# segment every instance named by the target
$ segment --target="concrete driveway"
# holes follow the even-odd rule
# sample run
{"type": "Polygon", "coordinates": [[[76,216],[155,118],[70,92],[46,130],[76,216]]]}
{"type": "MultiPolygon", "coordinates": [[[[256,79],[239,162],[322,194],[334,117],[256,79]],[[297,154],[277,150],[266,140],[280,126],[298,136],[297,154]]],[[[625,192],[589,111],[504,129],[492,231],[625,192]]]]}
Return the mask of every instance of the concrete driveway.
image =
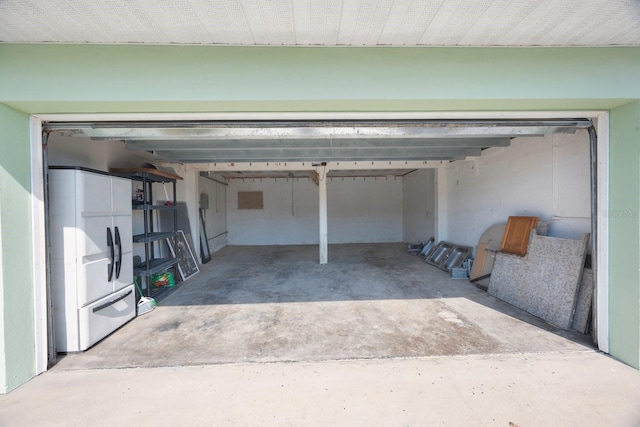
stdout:
{"type": "Polygon", "coordinates": [[[594,351],[582,351],[491,355],[314,362],[287,362],[157,368],[57,371],[48,372],[0,399],[0,425],[5,426],[321,426],[577,426],[640,426],[640,377],[638,371],[594,351]]]}
{"type": "Polygon", "coordinates": [[[384,245],[342,245],[331,248],[332,259],[326,267],[317,264],[317,248],[297,247],[225,248],[195,276],[161,302],[154,311],[137,318],[87,352],[65,356],[48,372],[0,399],[0,426],[58,425],[321,426],[544,426],[640,426],[640,379],[639,372],[596,351],[584,335],[560,330],[479,290],[467,281],[454,279],[404,252],[402,245],[384,245]]]}

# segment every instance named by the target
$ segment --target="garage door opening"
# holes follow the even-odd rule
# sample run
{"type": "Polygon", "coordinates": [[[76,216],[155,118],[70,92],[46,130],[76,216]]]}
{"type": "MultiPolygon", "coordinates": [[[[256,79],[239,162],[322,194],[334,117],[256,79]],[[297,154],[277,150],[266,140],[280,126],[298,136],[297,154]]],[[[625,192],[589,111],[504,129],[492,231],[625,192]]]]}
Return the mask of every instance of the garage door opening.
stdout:
{"type": "Polygon", "coordinates": [[[590,120],[566,119],[562,120],[488,120],[480,121],[464,120],[342,121],[325,122],[309,121],[249,122],[237,121],[229,122],[55,123],[48,123],[44,128],[65,136],[87,138],[94,140],[121,141],[128,150],[152,154],[155,161],[188,164],[210,171],[262,171],[283,171],[311,170],[319,187],[320,264],[327,263],[327,221],[326,178],[331,170],[406,168],[426,168],[445,163],[476,157],[490,147],[508,147],[512,138],[571,133],[592,127],[590,120]]]}
{"type": "Polygon", "coordinates": [[[591,232],[591,189],[589,159],[589,119],[554,120],[471,120],[443,121],[415,120],[392,121],[278,122],[47,122],[49,163],[81,162],[88,168],[106,169],[150,163],[160,168],[169,167],[187,179],[178,186],[190,211],[191,236],[199,236],[200,214],[204,216],[212,251],[246,245],[316,245],[318,264],[332,263],[332,243],[392,244],[425,241],[429,236],[475,247],[482,232],[493,223],[506,220],[505,212],[539,215],[550,222],[552,234],[572,238],[583,231],[591,232]],[[262,209],[239,209],[237,197],[241,192],[262,192],[262,209]],[[199,212],[200,194],[208,195],[208,209],[199,212]],[[580,205],[581,212],[570,211],[575,204],[580,205]],[[577,180],[573,171],[580,170],[577,180]]]}

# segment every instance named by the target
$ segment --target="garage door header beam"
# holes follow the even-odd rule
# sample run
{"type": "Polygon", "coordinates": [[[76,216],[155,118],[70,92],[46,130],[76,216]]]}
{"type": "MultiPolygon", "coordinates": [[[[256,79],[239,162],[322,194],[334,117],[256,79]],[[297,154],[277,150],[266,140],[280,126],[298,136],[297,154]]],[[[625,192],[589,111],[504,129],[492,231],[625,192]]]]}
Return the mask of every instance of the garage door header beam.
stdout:
{"type": "Polygon", "coordinates": [[[586,119],[551,119],[547,120],[398,120],[376,121],[246,121],[138,122],[48,122],[43,125],[44,131],[59,131],[65,135],[103,139],[112,139],[130,141],[142,140],[195,139],[213,140],[256,139],[302,139],[381,138],[385,139],[404,138],[500,137],[537,136],[553,133],[572,133],[579,129],[588,129],[591,125],[591,121],[586,119]]]}
{"type": "Polygon", "coordinates": [[[223,172],[258,172],[271,171],[275,172],[296,171],[314,171],[321,170],[356,171],[385,170],[401,170],[437,168],[444,166],[447,162],[441,161],[341,161],[335,162],[326,162],[326,166],[313,162],[259,162],[233,163],[199,163],[190,165],[191,170],[200,171],[223,172]]]}
{"type": "Polygon", "coordinates": [[[483,148],[508,146],[512,137],[536,137],[556,133],[574,133],[580,129],[589,129],[592,121],[585,119],[572,119],[432,120],[415,120],[259,121],[188,121],[92,122],[49,122],[44,125],[45,131],[59,133],[64,136],[106,140],[123,141],[130,150],[153,152],[158,160],[179,163],[211,163],[335,161],[433,160],[452,161],[480,155],[483,148]]]}

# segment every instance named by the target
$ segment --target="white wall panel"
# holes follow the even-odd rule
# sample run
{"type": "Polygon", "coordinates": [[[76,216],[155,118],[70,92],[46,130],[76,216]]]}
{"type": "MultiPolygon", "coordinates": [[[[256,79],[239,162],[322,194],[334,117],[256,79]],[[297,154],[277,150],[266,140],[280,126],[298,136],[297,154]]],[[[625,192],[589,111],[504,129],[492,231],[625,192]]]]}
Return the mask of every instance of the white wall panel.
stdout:
{"type": "Polygon", "coordinates": [[[227,237],[226,233],[227,229],[226,204],[226,190],[227,186],[203,177],[199,177],[199,194],[207,194],[209,205],[205,212],[206,232],[211,253],[216,252],[227,244],[227,237]]]}
{"type": "Polygon", "coordinates": [[[436,192],[435,169],[424,169],[422,170],[417,170],[403,177],[403,240],[406,242],[414,242],[425,241],[432,237],[436,237],[436,192]]]}
{"type": "Polygon", "coordinates": [[[339,178],[329,179],[327,192],[328,196],[328,221],[329,243],[363,243],[386,242],[402,242],[402,179],[390,177],[377,177],[375,178],[339,178]]]}

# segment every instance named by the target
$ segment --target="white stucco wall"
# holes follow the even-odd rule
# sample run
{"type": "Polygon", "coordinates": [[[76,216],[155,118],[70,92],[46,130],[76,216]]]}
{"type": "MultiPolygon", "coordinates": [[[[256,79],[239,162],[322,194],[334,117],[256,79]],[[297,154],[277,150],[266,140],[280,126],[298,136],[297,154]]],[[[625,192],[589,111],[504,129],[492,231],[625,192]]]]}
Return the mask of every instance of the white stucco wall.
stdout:
{"type": "Polygon", "coordinates": [[[422,170],[417,170],[403,177],[403,240],[406,242],[416,242],[425,241],[436,235],[436,194],[435,169],[424,169],[422,170]]]}
{"type": "MultiPolygon", "coordinates": [[[[318,187],[308,179],[282,179],[233,179],[227,189],[227,208],[228,244],[235,245],[304,244],[317,244],[319,239],[318,218],[318,187]],[[264,210],[238,210],[237,191],[263,191],[264,210]]],[[[328,201],[328,221],[329,243],[388,242],[398,242],[402,240],[402,179],[384,178],[329,178],[327,185],[328,201]]]]}
{"type": "Polygon", "coordinates": [[[577,238],[590,231],[590,163],[588,134],[582,131],[573,135],[552,135],[536,138],[515,138],[509,147],[488,149],[476,160],[451,162],[446,167],[447,241],[475,246],[481,234],[494,223],[505,223],[509,215],[537,216],[543,221],[550,221],[549,235],[558,237],[577,238]]]}
{"type": "MultiPolygon", "coordinates": [[[[7,371],[6,373],[5,346],[5,328],[0,326],[0,394],[8,393],[7,386],[6,377],[7,371]]],[[[4,319],[4,289],[3,258],[2,234],[0,231],[0,319],[4,319]]],[[[0,224],[2,224],[1,219],[2,211],[0,208],[0,224]]]]}

